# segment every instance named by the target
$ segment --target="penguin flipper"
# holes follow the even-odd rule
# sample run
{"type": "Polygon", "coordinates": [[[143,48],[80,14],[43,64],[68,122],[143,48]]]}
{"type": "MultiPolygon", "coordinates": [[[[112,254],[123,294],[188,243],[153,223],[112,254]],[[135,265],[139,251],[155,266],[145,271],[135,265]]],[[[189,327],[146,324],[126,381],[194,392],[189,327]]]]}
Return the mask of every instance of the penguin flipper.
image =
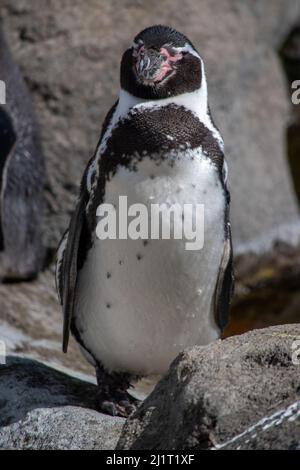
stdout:
{"type": "Polygon", "coordinates": [[[230,223],[227,221],[226,228],[226,234],[224,243],[223,254],[219,270],[217,282],[214,297],[214,313],[216,322],[221,330],[222,332],[229,319],[229,308],[234,286],[233,263],[232,245],[231,228],[230,223]]]}
{"type": "Polygon", "coordinates": [[[78,255],[81,236],[84,222],[85,212],[85,200],[83,196],[81,196],[77,204],[74,212],[71,218],[63,258],[62,272],[61,281],[59,282],[62,302],[64,319],[63,324],[63,352],[67,352],[71,323],[73,315],[76,286],[77,276],[78,255]]]}
{"type": "Polygon", "coordinates": [[[59,244],[56,254],[56,260],[55,279],[55,283],[56,289],[58,296],[59,301],[62,306],[63,302],[63,263],[66,246],[68,239],[69,230],[67,229],[63,235],[59,244]]]}
{"type": "Polygon", "coordinates": [[[65,233],[61,241],[57,252],[56,275],[56,287],[59,299],[63,309],[64,322],[63,323],[63,352],[67,352],[69,338],[74,306],[75,291],[76,287],[78,262],[80,257],[79,255],[81,238],[85,222],[85,214],[86,204],[88,196],[87,191],[87,180],[91,162],[93,162],[96,156],[104,134],[111,120],[118,103],[118,99],[108,113],[104,121],[99,141],[94,155],[91,159],[87,166],[82,179],[80,196],[70,222],[69,228],[65,233]]]}

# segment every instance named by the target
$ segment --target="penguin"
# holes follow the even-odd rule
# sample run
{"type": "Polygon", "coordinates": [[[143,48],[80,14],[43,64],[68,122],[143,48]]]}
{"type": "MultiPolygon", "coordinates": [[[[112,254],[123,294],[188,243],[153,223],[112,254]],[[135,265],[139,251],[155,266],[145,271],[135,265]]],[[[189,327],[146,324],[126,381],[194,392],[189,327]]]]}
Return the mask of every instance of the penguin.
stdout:
{"type": "Polygon", "coordinates": [[[42,242],[42,224],[44,213],[45,166],[41,146],[37,124],[30,95],[19,69],[12,57],[0,26],[0,77],[2,88],[6,92],[5,101],[1,100],[0,107],[0,280],[5,282],[27,280],[34,278],[41,269],[44,261],[44,250],[42,242]]]}
{"type": "MultiPolygon", "coordinates": [[[[158,25],[141,31],[122,56],[120,74],[121,85],[118,99],[106,116],[95,153],[89,162],[82,178],[79,197],[68,228],[58,248],[56,270],[56,284],[64,315],[63,336],[63,352],[67,351],[70,330],[78,343],[85,357],[95,367],[99,393],[99,409],[112,415],[127,416],[136,408],[137,402],[128,391],[137,378],[154,374],[165,374],[174,358],[185,348],[195,345],[206,345],[220,337],[228,319],[229,306],[233,288],[232,248],[229,214],[230,198],[227,186],[227,166],[225,161],[223,140],[211,117],[207,96],[207,84],[203,60],[189,39],[171,27],[158,25]],[[100,239],[97,235],[98,209],[107,204],[118,209],[120,196],[126,196],[128,205],[141,204],[146,208],[153,204],[202,204],[204,208],[203,248],[196,250],[187,250],[183,239],[122,238],[100,239]]],[[[174,225],[180,222],[175,217],[174,225]]]]}

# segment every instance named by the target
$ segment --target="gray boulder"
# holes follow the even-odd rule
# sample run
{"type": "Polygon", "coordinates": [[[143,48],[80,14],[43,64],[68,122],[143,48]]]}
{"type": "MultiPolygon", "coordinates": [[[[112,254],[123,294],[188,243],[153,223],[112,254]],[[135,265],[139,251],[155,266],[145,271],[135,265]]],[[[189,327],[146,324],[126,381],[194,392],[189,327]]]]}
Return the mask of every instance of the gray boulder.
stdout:
{"type": "Polygon", "coordinates": [[[36,361],[15,357],[8,357],[6,365],[0,365],[0,449],[110,449],[114,449],[122,427],[125,420],[104,415],[96,411],[96,386],[65,374],[36,361]]]}
{"type": "Polygon", "coordinates": [[[296,450],[300,450],[300,402],[299,400],[269,416],[264,418],[239,435],[238,435],[221,445],[215,447],[214,450],[296,450]]]}
{"type": "Polygon", "coordinates": [[[300,0],[272,0],[272,2],[227,0],[185,0],[183,15],[182,0],[142,2],[113,0],[99,4],[98,0],[68,2],[40,0],[38,9],[35,2],[2,0],[4,25],[9,41],[35,99],[49,171],[49,186],[47,190],[48,211],[45,226],[47,246],[54,248],[67,225],[84,167],[95,148],[104,116],[115,99],[119,85],[119,68],[120,56],[138,30],[155,23],[170,24],[188,35],[203,56],[206,62],[211,106],[213,115],[225,138],[227,158],[229,162],[233,234],[236,252],[244,252],[251,249],[267,250],[275,239],[294,241],[298,239],[299,231],[297,206],[287,163],[285,144],[287,121],[291,105],[287,92],[287,86],[277,52],[300,15],[300,0]]]}
{"type": "MultiPolygon", "coordinates": [[[[300,337],[300,325],[288,325],[257,330],[203,347],[195,347],[180,354],[171,366],[167,375],[159,382],[154,390],[132,417],[128,419],[125,425],[117,448],[134,450],[143,449],[167,449],[172,450],[217,448],[223,444],[230,446],[248,446],[245,434],[253,435],[255,430],[248,428],[266,417],[265,424],[274,422],[282,416],[291,404],[299,400],[300,380],[299,364],[294,364],[292,360],[300,362],[300,347],[297,355],[294,342],[300,337]],[[231,439],[242,433],[246,433],[234,441],[231,439]],[[267,418],[277,412],[279,413],[271,418],[267,418]]],[[[293,414],[286,414],[286,419],[282,419],[282,427],[271,429],[271,424],[267,433],[258,435],[255,441],[251,441],[250,448],[256,441],[256,448],[288,448],[300,443],[300,419],[299,407],[292,405],[293,414]]],[[[263,428],[261,422],[257,427],[263,428]]]]}

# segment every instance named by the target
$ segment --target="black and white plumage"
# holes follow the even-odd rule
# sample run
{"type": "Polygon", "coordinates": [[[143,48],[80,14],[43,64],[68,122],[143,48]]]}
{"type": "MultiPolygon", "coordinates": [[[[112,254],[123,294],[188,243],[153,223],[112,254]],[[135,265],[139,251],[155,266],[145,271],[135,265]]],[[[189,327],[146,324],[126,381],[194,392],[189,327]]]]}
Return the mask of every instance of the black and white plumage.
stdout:
{"type": "Polygon", "coordinates": [[[229,194],[226,186],[227,168],[224,158],[223,140],[210,115],[207,98],[207,86],[203,61],[189,40],[177,31],[166,26],[154,26],[141,32],[123,55],[121,66],[121,89],[118,100],[106,117],[98,146],[84,173],[79,199],[69,227],[60,244],[57,261],[57,286],[64,313],[64,331],[63,348],[66,352],[70,329],[80,345],[87,359],[96,366],[103,408],[113,413],[125,414],[131,409],[129,396],[126,392],[132,377],[166,372],[170,363],[183,348],[198,344],[206,344],[218,338],[227,320],[233,282],[231,237],[229,218],[229,194]],[[205,205],[204,249],[197,251],[185,251],[184,240],[98,240],[95,234],[97,206],[104,203],[118,204],[119,195],[127,195],[128,203],[159,204],[188,203],[205,205]]]}
{"type": "Polygon", "coordinates": [[[43,265],[45,253],[42,244],[42,223],[44,216],[45,167],[36,119],[31,98],[20,71],[12,57],[4,37],[4,34],[0,26],[0,80],[6,84],[6,104],[0,104],[0,280],[23,280],[35,277],[43,265]]]}

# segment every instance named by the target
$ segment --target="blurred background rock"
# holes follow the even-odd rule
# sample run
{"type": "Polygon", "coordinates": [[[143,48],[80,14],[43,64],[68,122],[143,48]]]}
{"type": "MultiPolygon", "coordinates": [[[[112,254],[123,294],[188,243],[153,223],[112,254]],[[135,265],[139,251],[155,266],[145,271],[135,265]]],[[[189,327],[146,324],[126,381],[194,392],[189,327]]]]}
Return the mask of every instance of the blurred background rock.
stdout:
{"type": "Polygon", "coordinates": [[[0,219],[0,281],[10,280],[14,282],[36,278],[44,263],[44,250],[42,240],[42,230],[44,214],[45,170],[45,164],[39,134],[39,128],[33,108],[31,95],[25,83],[19,68],[12,56],[6,41],[0,23],[0,79],[4,94],[0,99],[0,204],[1,208],[0,219]]]}
{"type": "MultiPolygon", "coordinates": [[[[51,260],[60,237],[67,226],[85,164],[94,152],[103,119],[108,109],[115,101],[119,85],[119,65],[121,54],[139,30],[152,24],[163,23],[177,28],[188,36],[204,58],[208,79],[210,103],[213,116],[225,139],[226,156],[229,164],[229,182],[232,198],[232,220],[236,266],[237,287],[232,312],[232,320],[225,335],[235,334],[252,328],[300,320],[300,299],[299,200],[300,106],[292,106],[289,90],[293,74],[299,79],[300,48],[299,43],[300,0],[154,0],[150,2],[135,0],[87,0],[1,0],[1,16],[6,37],[34,100],[49,177],[46,190],[47,210],[44,227],[44,242],[51,260]]],[[[10,339],[11,350],[86,371],[91,371],[73,345],[67,357],[60,352],[61,317],[54,290],[53,263],[34,283],[0,285],[1,333],[10,339]]]]}

